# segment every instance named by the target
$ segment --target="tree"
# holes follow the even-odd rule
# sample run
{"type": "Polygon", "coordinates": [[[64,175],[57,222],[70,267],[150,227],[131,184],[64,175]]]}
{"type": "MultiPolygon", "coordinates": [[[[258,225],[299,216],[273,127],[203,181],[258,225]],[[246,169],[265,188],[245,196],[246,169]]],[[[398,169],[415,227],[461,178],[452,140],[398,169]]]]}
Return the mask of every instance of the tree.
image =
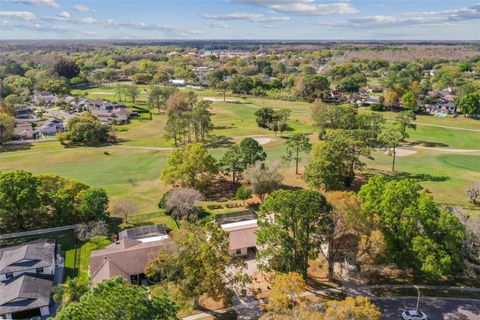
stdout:
{"type": "Polygon", "coordinates": [[[4,232],[14,232],[21,231],[30,226],[35,224],[37,218],[37,214],[40,203],[40,197],[38,193],[38,187],[40,183],[37,177],[28,172],[21,170],[22,171],[0,172],[0,229],[4,232]]]}
{"type": "Polygon", "coordinates": [[[394,107],[398,105],[399,101],[399,97],[397,93],[395,91],[391,90],[387,90],[384,94],[384,105],[388,107],[391,111],[392,107],[394,107]]]}
{"type": "Polygon", "coordinates": [[[167,163],[162,172],[161,177],[167,183],[179,186],[198,189],[204,187],[210,183],[213,177],[218,171],[217,165],[215,159],[211,156],[203,145],[199,143],[188,144],[184,149],[177,149],[172,151],[167,159],[167,163]]]}
{"type": "Polygon", "coordinates": [[[378,220],[386,241],[386,259],[400,266],[412,268],[428,277],[437,278],[457,272],[462,264],[461,247],[464,236],[464,228],[459,220],[449,212],[441,210],[433,200],[431,196],[421,191],[421,187],[415,180],[407,179],[388,181],[383,176],[374,176],[360,189],[359,196],[362,201],[362,209],[374,215],[378,220]]]}
{"type": "Polygon", "coordinates": [[[205,140],[206,134],[213,129],[213,124],[211,120],[211,113],[209,110],[211,107],[211,101],[206,101],[204,100],[199,102],[193,107],[192,112],[191,118],[193,123],[193,129],[196,141],[202,140],[203,143],[205,140]]]}
{"type": "Polygon", "coordinates": [[[395,171],[396,149],[396,148],[402,139],[402,133],[397,130],[398,129],[392,128],[388,128],[383,131],[380,137],[380,140],[385,147],[389,148],[389,152],[392,156],[392,171],[395,171]]]}
{"type": "Polygon", "coordinates": [[[198,213],[199,209],[197,207],[198,202],[203,199],[203,195],[198,191],[194,189],[182,188],[177,188],[170,191],[166,199],[165,206],[167,213],[173,217],[175,221],[180,220],[184,220],[192,222],[196,221],[198,217],[198,213]]]}
{"type": "Polygon", "coordinates": [[[383,234],[380,230],[374,230],[368,234],[364,234],[360,236],[360,240],[358,245],[357,260],[360,263],[367,266],[373,266],[378,265],[381,261],[385,252],[386,248],[385,238],[383,234]]]}
{"type": "Polygon", "coordinates": [[[223,172],[228,174],[232,173],[232,183],[235,184],[238,180],[240,175],[246,168],[244,160],[242,151],[239,145],[236,144],[228,148],[226,152],[222,158],[220,162],[223,172]]]}
{"type": "Polygon", "coordinates": [[[323,195],[316,191],[306,190],[291,191],[287,190],[279,190],[272,193],[261,206],[258,221],[260,229],[257,234],[257,243],[260,248],[256,258],[264,268],[272,269],[278,272],[298,272],[306,279],[309,259],[317,259],[322,242],[332,224],[329,214],[332,209],[323,195]]]}
{"type": "Polygon", "coordinates": [[[361,296],[354,297],[348,297],[342,301],[331,300],[326,303],[326,307],[325,314],[323,319],[328,320],[363,320],[367,319],[376,320],[380,320],[381,316],[381,313],[377,306],[374,305],[368,298],[361,296]]]}
{"type": "Polygon", "coordinates": [[[131,85],[126,87],[126,95],[130,97],[133,104],[134,103],[136,102],[136,98],[140,95],[140,91],[138,87],[134,85],[131,85]]]}
{"type": "Polygon", "coordinates": [[[361,205],[359,200],[353,192],[337,191],[337,192],[326,193],[326,199],[333,209],[329,211],[329,217],[331,224],[325,235],[326,241],[328,245],[326,252],[323,249],[321,252],[326,258],[328,265],[328,275],[329,279],[333,279],[334,264],[339,258],[341,255],[344,259],[349,258],[353,258],[353,252],[350,252],[351,244],[348,240],[348,235],[355,235],[358,228],[366,223],[364,222],[360,222],[358,218],[361,216],[361,205]]]}
{"type": "Polygon", "coordinates": [[[164,320],[172,320],[177,319],[176,314],[178,307],[164,294],[157,296],[150,296],[149,291],[145,288],[141,286],[128,284],[123,278],[119,277],[105,280],[98,284],[82,296],[79,301],[70,303],[59,312],[54,319],[59,320],[76,319],[80,320],[99,319],[121,319],[130,320],[141,319],[164,320]]]}
{"type": "Polygon", "coordinates": [[[295,84],[296,88],[296,94],[300,96],[308,101],[313,101],[321,97],[321,96],[324,91],[329,89],[330,84],[327,78],[323,76],[315,74],[305,74],[303,77],[298,79],[295,84]]]}
{"type": "Polygon", "coordinates": [[[415,94],[411,91],[407,91],[402,97],[402,102],[403,106],[414,111],[415,111],[416,106],[417,106],[415,94]]]}
{"type": "Polygon", "coordinates": [[[106,236],[109,232],[109,225],[105,221],[101,220],[95,220],[84,223],[80,223],[75,226],[75,231],[76,235],[79,240],[84,241],[90,240],[96,237],[106,236]]]}
{"type": "Polygon", "coordinates": [[[148,102],[151,106],[156,108],[160,111],[160,106],[165,106],[166,102],[166,99],[163,94],[163,90],[160,87],[152,85],[150,88],[148,96],[148,102]]]}
{"type": "Polygon", "coordinates": [[[262,128],[269,128],[269,124],[272,122],[273,116],[275,112],[272,108],[261,108],[255,112],[256,120],[258,126],[262,128]]]}
{"type": "Polygon", "coordinates": [[[297,308],[302,301],[302,295],[305,291],[306,285],[305,281],[299,273],[290,272],[285,274],[279,274],[275,275],[267,304],[265,305],[266,313],[260,319],[264,320],[277,319],[298,319],[297,308]]]}
{"type": "Polygon", "coordinates": [[[55,64],[53,68],[55,73],[57,73],[58,76],[67,78],[68,79],[74,78],[80,74],[80,69],[77,64],[73,61],[64,59],[65,58],[60,58],[55,64]]]}
{"type": "Polygon", "coordinates": [[[110,133],[110,126],[103,124],[95,117],[89,113],[74,117],[69,122],[67,126],[67,132],[61,135],[60,138],[61,143],[68,146],[77,146],[81,145],[88,146],[98,146],[107,143],[113,139],[113,137],[110,133]]]}
{"type": "Polygon", "coordinates": [[[0,112],[0,145],[2,145],[6,142],[10,141],[14,136],[14,126],[15,128],[14,118],[9,115],[5,113],[0,112]]]}
{"type": "Polygon", "coordinates": [[[124,199],[114,205],[113,210],[114,213],[123,217],[124,223],[128,223],[128,219],[129,215],[135,213],[138,209],[138,208],[136,204],[133,200],[129,199],[124,199]]]}
{"type": "Polygon", "coordinates": [[[61,302],[61,308],[65,308],[69,304],[73,302],[78,302],[83,295],[88,292],[89,288],[88,281],[80,277],[72,278],[68,277],[66,281],[58,286],[53,288],[53,298],[55,302],[61,302]]]}
{"type": "Polygon", "coordinates": [[[108,209],[109,201],[108,196],[105,190],[100,188],[90,188],[80,192],[77,197],[80,204],[78,209],[79,211],[81,221],[85,222],[95,220],[107,220],[109,217],[108,209]]]}
{"type": "Polygon", "coordinates": [[[245,180],[250,191],[254,194],[258,195],[261,201],[263,201],[266,194],[271,192],[276,189],[280,186],[283,179],[283,177],[279,171],[279,166],[278,162],[272,162],[262,163],[258,161],[255,165],[248,168],[245,172],[245,180]]]}
{"type": "Polygon", "coordinates": [[[411,129],[416,130],[416,123],[415,125],[416,116],[414,112],[412,111],[403,111],[398,114],[395,119],[396,125],[398,126],[400,134],[401,134],[401,140],[399,141],[405,141],[409,136],[407,129],[411,129]]]}
{"type": "Polygon", "coordinates": [[[478,200],[480,196],[480,188],[478,185],[474,184],[470,185],[465,191],[466,196],[468,201],[469,202],[475,205],[479,204],[478,203],[478,200]]]}
{"type": "Polygon", "coordinates": [[[303,134],[299,134],[297,133],[290,137],[286,144],[286,152],[283,158],[287,161],[295,160],[296,174],[299,174],[298,169],[299,162],[301,161],[300,154],[303,153],[309,153],[312,147],[307,136],[303,134]]]}
{"type": "Polygon", "coordinates": [[[71,91],[70,90],[68,82],[63,79],[45,79],[38,81],[35,86],[38,91],[43,92],[47,92],[62,95],[67,94],[71,91]]]}
{"type": "Polygon", "coordinates": [[[288,124],[287,122],[291,112],[292,111],[287,109],[285,110],[279,110],[274,112],[273,116],[272,121],[269,125],[269,129],[275,132],[275,136],[278,130],[280,133],[281,137],[283,132],[284,131],[288,128],[288,124]]]}
{"type": "Polygon", "coordinates": [[[465,116],[470,115],[475,115],[480,113],[480,95],[478,92],[474,92],[466,95],[461,98],[458,103],[459,109],[463,112],[465,116]]]}
{"type": "Polygon", "coordinates": [[[246,167],[250,166],[254,164],[258,161],[264,161],[268,155],[264,152],[263,147],[254,139],[249,137],[244,139],[239,143],[240,149],[242,154],[243,164],[246,167]]]}
{"type": "Polygon", "coordinates": [[[243,186],[241,186],[237,189],[236,194],[236,199],[241,200],[243,200],[245,205],[245,201],[249,199],[251,197],[251,193],[249,189],[243,186]]]}
{"type": "Polygon", "coordinates": [[[200,296],[205,295],[217,300],[225,297],[226,289],[230,288],[236,284],[245,280],[245,276],[240,272],[235,272],[236,262],[229,253],[229,240],[228,235],[217,223],[210,223],[205,226],[193,225],[187,225],[173,232],[171,245],[162,247],[156,257],[148,263],[145,272],[147,276],[163,281],[173,281],[179,285],[181,290],[185,296],[193,298],[196,306],[200,296]]]}

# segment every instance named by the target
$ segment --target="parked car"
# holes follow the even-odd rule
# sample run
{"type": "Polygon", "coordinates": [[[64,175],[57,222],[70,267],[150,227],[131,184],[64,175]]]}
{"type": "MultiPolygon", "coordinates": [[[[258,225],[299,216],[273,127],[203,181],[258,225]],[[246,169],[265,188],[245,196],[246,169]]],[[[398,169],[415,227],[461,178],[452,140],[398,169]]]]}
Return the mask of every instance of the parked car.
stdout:
{"type": "Polygon", "coordinates": [[[424,313],[419,311],[417,315],[417,312],[414,310],[409,310],[402,313],[402,319],[407,320],[428,320],[428,316],[424,313]]]}

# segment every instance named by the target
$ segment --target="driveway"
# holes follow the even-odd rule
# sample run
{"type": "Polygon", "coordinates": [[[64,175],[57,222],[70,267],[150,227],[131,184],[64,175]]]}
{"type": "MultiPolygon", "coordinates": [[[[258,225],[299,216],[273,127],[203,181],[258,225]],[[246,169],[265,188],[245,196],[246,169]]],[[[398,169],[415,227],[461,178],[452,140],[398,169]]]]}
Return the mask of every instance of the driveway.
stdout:
{"type": "MultiPolygon", "coordinates": [[[[445,320],[480,320],[480,300],[457,299],[455,298],[421,298],[419,308],[419,310],[425,312],[429,317],[429,319],[436,320],[444,319],[445,320]]],[[[394,298],[374,298],[372,299],[375,304],[380,307],[382,314],[382,319],[401,319],[401,313],[406,310],[414,310],[416,305],[416,298],[403,298],[398,297],[394,298]]]]}

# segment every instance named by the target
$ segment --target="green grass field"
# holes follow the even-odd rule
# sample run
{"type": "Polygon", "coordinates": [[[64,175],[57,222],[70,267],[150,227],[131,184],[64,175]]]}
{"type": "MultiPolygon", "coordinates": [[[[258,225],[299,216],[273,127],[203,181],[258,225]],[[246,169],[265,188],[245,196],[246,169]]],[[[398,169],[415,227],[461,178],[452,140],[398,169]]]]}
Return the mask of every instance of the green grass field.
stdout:
{"type": "MultiPolygon", "coordinates": [[[[0,170],[24,169],[36,173],[55,173],[80,180],[90,185],[105,188],[110,196],[111,205],[124,198],[134,199],[138,206],[138,217],[146,217],[142,219],[133,218],[129,222],[136,224],[143,222],[152,223],[164,222],[172,225],[171,220],[159,211],[157,204],[162,195],[168,188],[160,179],[160,174],[169,153],[167,150],[155,150],[151,148],[168,148],[173,146],[173,142],[165,139],[163,129],[167,117],[162,114],[155,114],[152,120],[134,120],[131,124],[117,127],[116,134],[123,142],[113,146],[94,148],[64,148],[57,142],[38,143],[27,149],[0,153],[0,170]]],[[[295,132],[310,133],[313,141],[317,139],[311,117],[311,103],[282,101],[260,98],[232,96],[228,99],[239,101],[234,103],[214,102],[212,106],[214,128],[211,140],[221,137],[230,137],[234,141],[240,141],[242,137],[254,135],[274,139],[264,146],[270,160],[280,160],[284,150],[284,139],[265,129],[256,126],[254,113],[259,107],[287,108],[292,110],[290,124],[292,131],[284,132],[286,136],[295,132]]],[[[424,187],[428,189],[439,202],[460,205],[466,205],[464,190],[472,181],[480,179],[480,155],[472,154],[450,153],[428,150],[416,149],[417,154],[397,158],[397,171],[406,176],[411,176],[419,179],[424,187]]],[[[430,116],[418,116],[416,131],[410,130],[410,141],[446,148],[465,149],[480,149],[480,126],[478,121],[461,117],[455,118],[438,118],[430,116]]],[[[387,155],[376,152],[374,161],[367,160],[369,173],[379,171],[389,172],[391,158],[387,155]]],[[[88,97],[114,100],[113,89],[105,88],[88,89],[88,97]]],[[[303,181],[294,175],[292,163],[283,163],[286,184],[303,185],[303,181]]],[[[225,148],[210,148],[211,153],[218,159],[224,154],[225,148]]],[[[217,96],[221,94],[209,91],[196,91],[199,96],[217,96]]],[[[388,119],[393,119],[396,114],[387,112],[383,115],[388,119]]],[[[145,91],[139,100],[146,97],[145,91]]]]}

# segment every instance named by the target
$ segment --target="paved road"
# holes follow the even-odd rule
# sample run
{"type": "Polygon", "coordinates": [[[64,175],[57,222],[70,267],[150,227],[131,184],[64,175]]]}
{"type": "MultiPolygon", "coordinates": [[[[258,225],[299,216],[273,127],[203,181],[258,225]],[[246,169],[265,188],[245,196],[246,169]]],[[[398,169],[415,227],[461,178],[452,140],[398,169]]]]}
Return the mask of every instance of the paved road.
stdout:
{"type": "MultiPolygon", "coordinates": [[[[419,309],[424,312],[433,320],[480,320],[480,300],[449,299],[445,298],[421,298],[419,309]]],[[[415,309],[416,303],[416,298],[397,298],[374,298],[374,303],[380,307],[382,312],[382,319],[401,319],[401,312],[406,310],[415,309]]]]}

